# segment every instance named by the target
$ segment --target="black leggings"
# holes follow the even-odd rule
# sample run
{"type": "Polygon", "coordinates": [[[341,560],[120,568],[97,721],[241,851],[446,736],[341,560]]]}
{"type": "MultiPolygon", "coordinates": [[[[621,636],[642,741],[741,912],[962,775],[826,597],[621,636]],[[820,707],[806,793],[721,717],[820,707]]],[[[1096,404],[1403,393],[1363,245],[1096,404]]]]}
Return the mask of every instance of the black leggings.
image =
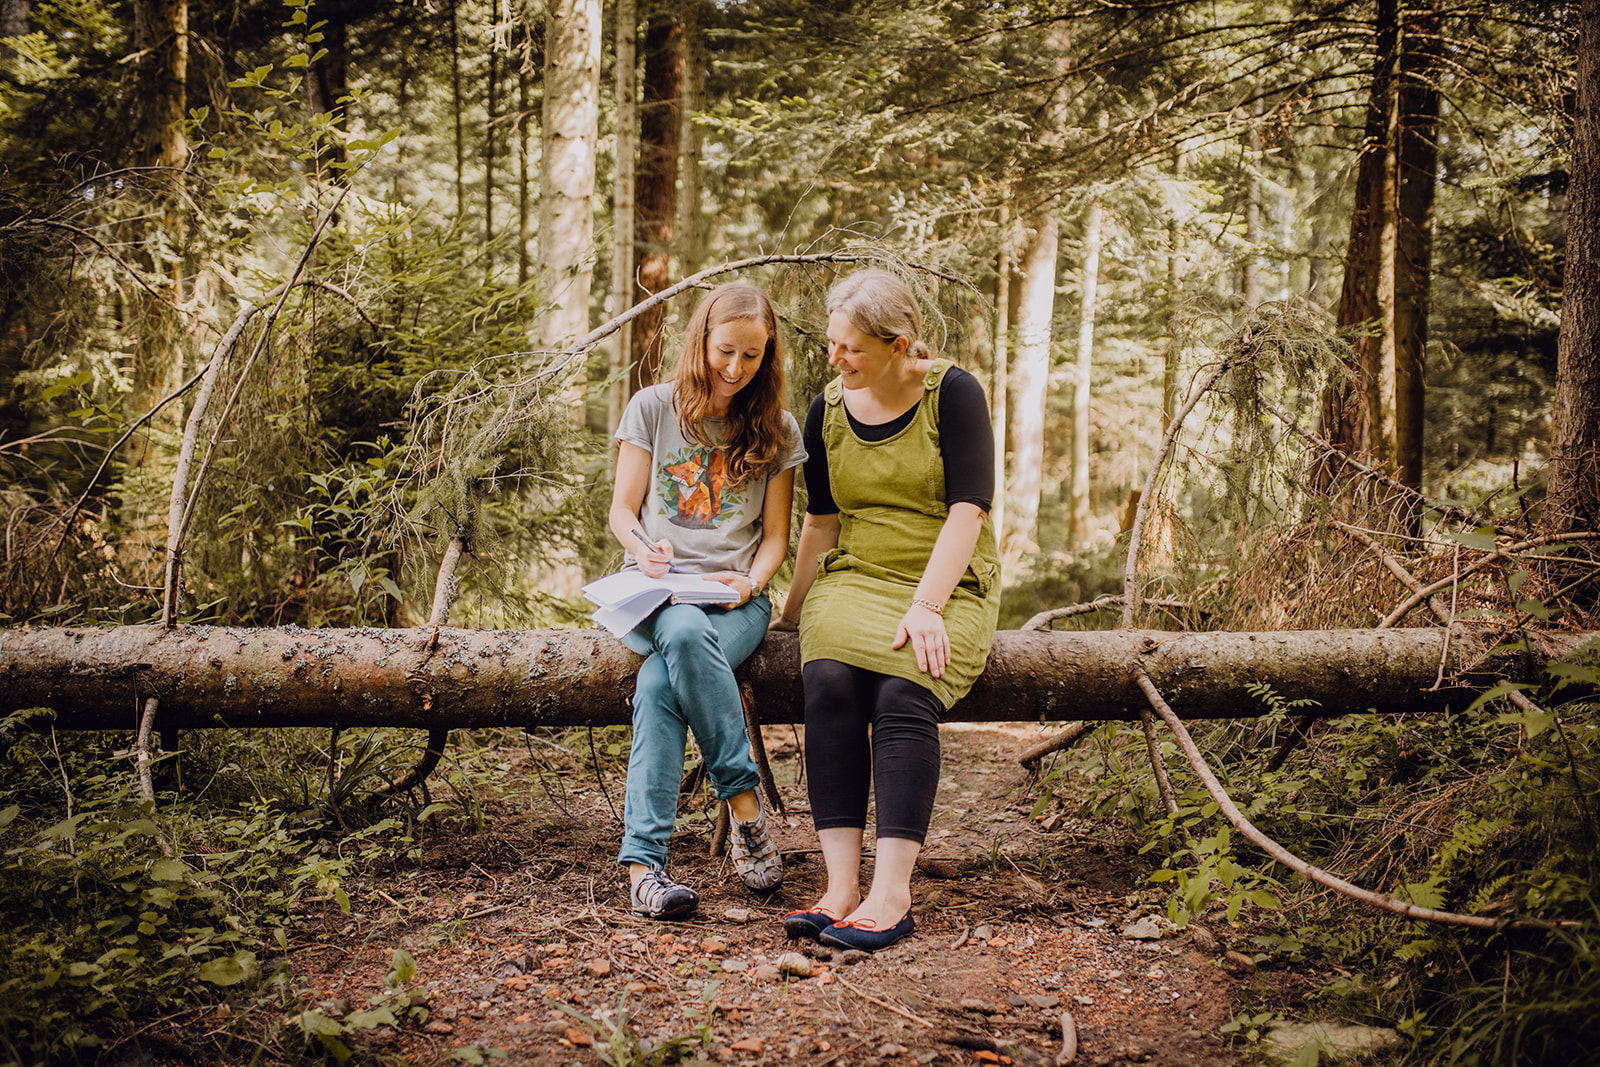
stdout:
{"type": "Polygon", "coordinates": [[[944,706],[930,690],[906,680],[830,660],[817,660],[804,665],[806,764],[814,825],[818,829],[865,828],[869,783],[876,786],[876,837],[925,841],[940,774],[939,720],[944,706]]]}

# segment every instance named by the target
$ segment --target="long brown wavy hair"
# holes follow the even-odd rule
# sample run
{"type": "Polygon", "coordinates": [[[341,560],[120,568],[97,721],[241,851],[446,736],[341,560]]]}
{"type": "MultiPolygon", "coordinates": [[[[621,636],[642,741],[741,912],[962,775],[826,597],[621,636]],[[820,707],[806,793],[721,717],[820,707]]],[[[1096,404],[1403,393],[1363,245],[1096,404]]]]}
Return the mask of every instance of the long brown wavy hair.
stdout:
{"type": "Polygon", "coordinates": [[[711,416],[711,371],[708,360],[708,336],[715,327],[731,321],[756,320],[767,330],[767,345],[755,376],[732,399],[725,421],[725,470],[733,486],[766,474],[794,444],[784,417],[785,378],[775,308],[765,291],[743,283],[728,283],[715,288],[696,309],[687,328],[674,374],[679,422],[685,436],[708,448],[716,445],[703,425],[711,416]]]}

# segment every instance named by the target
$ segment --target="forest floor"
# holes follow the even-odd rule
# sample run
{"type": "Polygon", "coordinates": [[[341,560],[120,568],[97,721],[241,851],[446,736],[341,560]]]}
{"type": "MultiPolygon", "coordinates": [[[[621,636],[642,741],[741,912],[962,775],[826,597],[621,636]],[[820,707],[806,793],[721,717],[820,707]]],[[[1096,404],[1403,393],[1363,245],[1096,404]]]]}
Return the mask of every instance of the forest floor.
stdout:
{"type": "Polygon", "coordinates": [[[679,825],[670,872],[702,895],[692,921],[667,924],[634,916],[616,856],[621,771],[606,773],[603,793],[594,773],[550,773],[535,748],[508,758],[502,795],[479,798],[483,821],[458,833],[429,835],[418,862],[347,883],[353,910],[308,920],[290,946],[295,980],[333,1016],[364,1009],[379,995],[395,949],[404,948],[416,961],[415,987],[426,992],[429,1018],[419,1024],[345,1031],[364,1059],[425,1065],[487,1061],[544,1065],[673,1062],[661,1046],[673,1042],[685,1061],[745,1065],[1056,1064],[1063,1053],[1062,1013],[1071,1013],[1079,1064],[1232,1065],[1242,1062],[1218,1029],[1239,1010],[1298,1003],[1305,985],[1291,974],[1253,970],[1241,933],[1221,923],[1177,932],[1164,919],[1165,892],[1143,882],[1154,862],[1120,820],[1077,817],[1059,809],[1030,819],[1036,796],[1016,758],[1041,736],[1033,726],[952,724],[943,727],[944,775],[923,864],[914,883],[916,935],[872,956],[785,941],[780,918],[819,896],[825,878],[809,816],[796,729],[769,726],[764,735],[786,810],[774,819],[787,870],[782,890],[765,900],[743,889],[727,859],[709,856],[710,824],[702,820],[679,825]]]}

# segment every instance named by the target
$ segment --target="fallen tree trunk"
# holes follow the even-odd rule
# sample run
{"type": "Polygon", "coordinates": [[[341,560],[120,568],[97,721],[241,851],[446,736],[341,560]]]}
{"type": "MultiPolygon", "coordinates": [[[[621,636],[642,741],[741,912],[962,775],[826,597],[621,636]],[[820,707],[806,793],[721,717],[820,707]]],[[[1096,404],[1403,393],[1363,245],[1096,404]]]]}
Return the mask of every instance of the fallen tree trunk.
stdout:
{"type": "MultiPolygon", "coordinates": [[[[135,729],[144,700],[158,698],[160,728],[324,726],[481,727],[627,724],[638,657],[601,630],[337,629],[153,627],[17,629],[0,632],[0,712],[50,707],[58,729],[135,729]]],[[[1059,632],[1001,631],[982,680],[947,716],[952,721],[1135,720],[1144,698],[1136,678],[1141,667],[1184,718],[1255,717],[1267,710],[1244,687],[1265,682],[1284,698],[1317,700],[1304,714],[1423,713],[1465,708],[1474,694],[1466,687],[1432,689],[1445,656],[1447,679],[1471,670],[1486,652],[1481,638],[1458,628],[1446,642],[1443,628],[1249,633],[1180,633],[1149,631],[1059,632]]],[[[762,723],[803,721],[798,641],[794,634],[773,633],[738,672],[753,690],[762,723]]],[[[1534,677],[1544,658],[1573,650],[1589,635],[1557,634],[1524,663],[1496,655],[1493,676],[1534,677]]]]}

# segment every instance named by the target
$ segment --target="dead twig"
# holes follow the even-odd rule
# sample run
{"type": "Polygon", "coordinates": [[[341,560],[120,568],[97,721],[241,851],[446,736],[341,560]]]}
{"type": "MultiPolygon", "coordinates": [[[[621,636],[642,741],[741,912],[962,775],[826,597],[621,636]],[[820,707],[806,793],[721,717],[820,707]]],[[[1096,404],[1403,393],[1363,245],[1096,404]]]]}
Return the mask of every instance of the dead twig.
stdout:
{"type": "Polygon", "coordinates": [[[907,1010],[894,1004],[874,996],[856,986],[840,975],[834,975],[838,982],[858,996],[881,1007],[901,1015],[930,1029],[934,1027],[934,1023],[914,1014],[907,1010]]]}
{"type": "Polygon", "coordinates": [[[1050,738],[1023,753],[1019,758],[1019,764],[1026,769],[1036,772],[1039,764],[1044,756],[1070,747],[1100,723],[1084,721],[1071,724],[1050,738]]]}
{"type": "MultiPolygon", "coordinates": [[[[1067,618],[1090,613],[1124,603],[1124,596],[1116,594],[1108,594],[1086,603],[1048,610],[1038,613],[1025,622],[1019,629],[1047,631],[1052,628],[1051,624],[1056,619],[1067,618]]],[[[1188,601],[1165,599],[1148,599],[1144,604],[1175,609],[1186,609],[1192,606],[1188,601]]]]}
{"type": "Polygon", "coordinates": [[[1545,544],[1569,542],[1579,542],[1600,540],[1600,532],[1573,532],[1528,538],[1495,550],[1461,569],[1460,573],[1439,580],[1415,590],[1410,597],[1399,605],[1382,621],[1377,625],[1381,628],[1394,625],[1425,599],[1441,589],[1491,565],[1497,561],[1545,544]]]}
{"type": "MultiPolygon", "coordinates": [[[[1329,525],[1366,546],[1377,556],[1381,563],[1414,594],[1408,604],[1413,607],[1423,599],[1429,599],[1429,604],[1435,615],[1448,625],[1449,615],[1440,604],[1433,599],[1420,581],[1403,566],[1373,537],[1366,531],[1353,525],[1336,520],[1330,520],[1329,525]]],[[[1397,609],[1379,623],[1377,628],[1389,628],[1405,615],[1397,609]]],[[[1459,570],[1457,576],[1435,585],[1440,588],[1459,580],[1459,570]]]]}
{"type": "Polygon", "coordinates": [[[1312,433],[1301,428],[1292,416],[1263,398],[1261,406],[1276,416],[1286,428],[1319,450],[1331,454],[1358,471],[1362,476],[1404,496],[1415,500],[1441,516],[1475,527],[1486,524],[1476,513],[1458,506],[1427,498],[1417,490],[1366,464],[1312,433]]]}
{"type": "MultiPolygon", "coordinates": [[[[458,533],[449,543],[441,561],[436,578],[435,592],[428,625],[434,629],[424,652],[424,659],[436,648],[439,629],[446,624],[456,588],[455,571],[464,548],[462,536],[458,533]]],[[[395,796],[408,791],[423,783],[437,767],[448,743],[450,731],[445,727],[435,727],[430,730],[426,747],[422,757],[407,773],[393,780],[377,792],[380,797],[395,796]]]]}

